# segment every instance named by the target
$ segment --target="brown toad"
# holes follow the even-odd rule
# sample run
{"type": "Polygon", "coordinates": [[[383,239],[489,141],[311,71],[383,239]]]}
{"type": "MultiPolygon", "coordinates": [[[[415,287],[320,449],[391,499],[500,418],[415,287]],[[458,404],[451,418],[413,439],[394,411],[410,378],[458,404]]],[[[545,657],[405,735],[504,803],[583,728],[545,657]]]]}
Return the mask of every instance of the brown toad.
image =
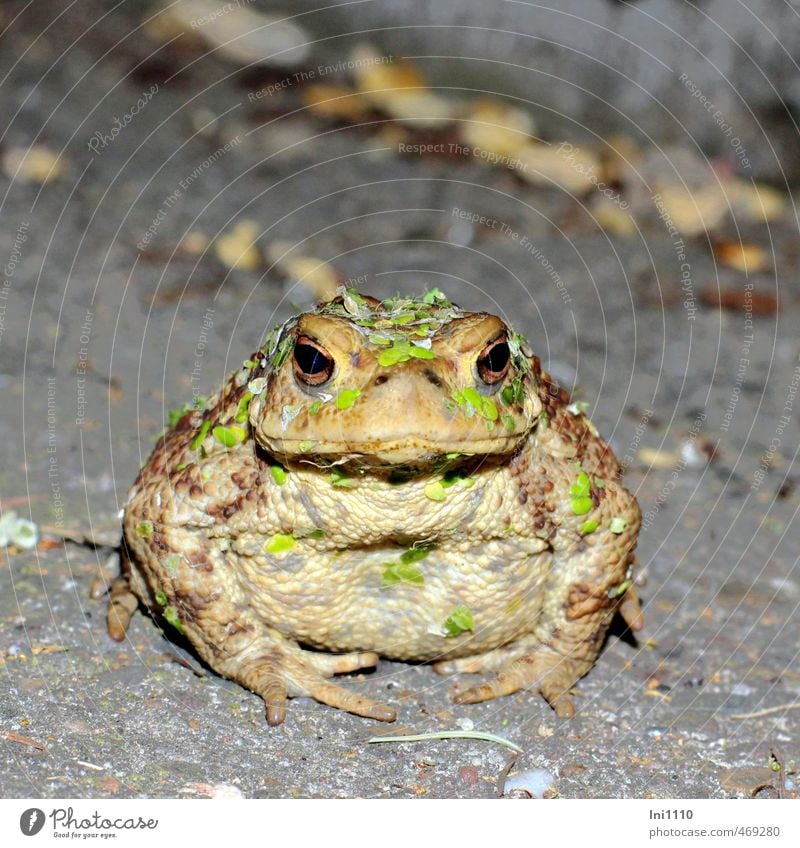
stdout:
{"type": "Polygon", "coordinates": [[[592,667],[616,609],[634,629],[642,624],[629,578],[641,515],[634,497],[618,482],[619,464],[586,417],[552,381],[521,339],[497,316],[462,311],[435,289],[420,299],[396,298],[381,302],[344,289],[339,297],[284,323],[203,408],[186,412],[160,440],[130,492],[124,515],[127,574],[113,585],[108,618],[109,634],[121,641],[138,599],[183,633],[210,667],[264,697],[270,725],[284,721],[287,698],[305,696],[363,716],[390,722],[396,711],[329,682],[333,675],[375,666],[380,657],[433,662],[437,672],[497,672],[491,679],[454,695],[458,703],[474,703],[529,688],[537,689],[562,717],[575,712],[567,691],[592,667]]]}

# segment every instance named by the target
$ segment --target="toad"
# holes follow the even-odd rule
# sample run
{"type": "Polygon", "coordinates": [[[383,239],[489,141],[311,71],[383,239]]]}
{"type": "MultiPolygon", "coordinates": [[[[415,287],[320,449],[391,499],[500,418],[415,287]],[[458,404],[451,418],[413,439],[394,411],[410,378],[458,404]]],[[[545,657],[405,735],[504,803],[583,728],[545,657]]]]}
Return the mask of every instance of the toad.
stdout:
{"type": "Polygon", "coordinates": [[[524,339],[498,316],[461,310],[436,289],[419,298],[397,297],[381,301],[344,288],[337,297],[285,322],[201,408],[185,409],[157,444],[130,491],[124,511],[125,573],[113,583],[108,612],[109,635],[121,641],[139,601],[185,637],[211,669],[262,696],[271,726],[284,721],[288,698],[305,697],[372,719],[393,721],[395,710],[331,681],[332,676],[376,666],[380,658],[431,662],[438,673],[491,675],[453,695],[460,705],[484,701],[527,689],[539,692],[562,718],[575,713],[569,689],[593,667],[615,611],[635,630],[642,622],[630,577],[641,514],[635,498],[620,483],[618,462],[583,412],[546,373],[524,339]]]}

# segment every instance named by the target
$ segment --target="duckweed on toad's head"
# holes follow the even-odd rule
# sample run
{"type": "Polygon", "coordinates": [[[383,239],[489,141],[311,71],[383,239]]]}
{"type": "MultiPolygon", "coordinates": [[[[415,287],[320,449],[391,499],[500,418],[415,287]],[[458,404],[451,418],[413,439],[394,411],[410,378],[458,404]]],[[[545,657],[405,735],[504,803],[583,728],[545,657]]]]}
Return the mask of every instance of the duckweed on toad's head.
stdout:
{"type": "Polygon", "coordinates": [[[419,298],[398,297],[380,301],[343,288],[337,298],[289,320],[270,335],[262,350],[264,367],[248,410],[256,441],[282,461],[302,460],[319,463],[352,462],[373,466],[432,467],[447,456],[473,457],[510,455],[530,432],[541,410],[530,353],[522,339],[495,315],[462,311],[436,289],[419,298]]]}

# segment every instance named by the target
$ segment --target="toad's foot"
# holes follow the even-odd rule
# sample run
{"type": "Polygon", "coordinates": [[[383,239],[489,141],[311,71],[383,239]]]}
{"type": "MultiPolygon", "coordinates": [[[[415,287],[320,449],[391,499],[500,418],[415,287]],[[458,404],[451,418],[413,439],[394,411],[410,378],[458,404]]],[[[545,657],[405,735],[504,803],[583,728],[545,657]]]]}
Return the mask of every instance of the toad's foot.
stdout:
{"type": "MultiPolygon", "coordinates": [[[[271,725],[279,725],[285,720],[287,699],[291,697],[308,697],[355,714],[382,721],[394,721],[397,715],[392,708],[351,692],[327,680],[334,675],[375,667],[380,659],[374,651],[334,654],[305,650],[273,629],[266,627],[248,612],[220,598],[204,606],[203,615],[185,619],[183,626],[185,634],[208,665],[223,676],[237,681],[263,698],[266,704],[267,721],[271,725]]],[[[129,569],[127,574],[112,582],[107,614],[107,628],[111,638],[122,642],[140,597],[152,606],[152,595],[137,569],[129,569]]]]}
{"type": "Polygon", "coordinates": [[[215,664],[221,673],[236,680],[265,700],[267,723],[274,727],[285,721],[287,700],[291,697],[310,697],[322,703],[362,716],[382,721],[393,721],[396,717],[395,710],[330,682],[326,679],[334,674],[350,672],[375,666],[379,659],[377,654],[370,652],[335,655],[302,650],[287,641],[281,645],[266,646],[264,651],[250,647],[247,658],[237,656],[215,664]]]}
{"type": "Polygon", "coordinates": [[[634,633],[640,631],[644,626],[644,617],[641,608],[641,601],[634,587],[630,586],[626,591],[618,610],[628,628],[634,633]]]}
{"type": "Polygon", "coordinates": [[[452,700],[461,704],[476,703],[512,694],[520,690],[535,689],[547,700],[560,718],[569,718],[575,714],[575,708],[567,692],[588,669],[585,662],[560,655],[547,646],[540,645],[534,649],[525,650],[523,645],[517,645],[494,650],[482,655],[437,663],[434,667],[438,673],[478,673],[490,671],[499,671],[494,678],[484,683],[455,694],[452,700]]]}
{"type": "Polygon", "coordinates": [[[106,625],[109,636],[117,642],[123,641],[132,617],[138,606],[138,600],[135,594],[131,591],[127,577],[116,577],[111,584],[109,601],[107,611],[106,625]]]}

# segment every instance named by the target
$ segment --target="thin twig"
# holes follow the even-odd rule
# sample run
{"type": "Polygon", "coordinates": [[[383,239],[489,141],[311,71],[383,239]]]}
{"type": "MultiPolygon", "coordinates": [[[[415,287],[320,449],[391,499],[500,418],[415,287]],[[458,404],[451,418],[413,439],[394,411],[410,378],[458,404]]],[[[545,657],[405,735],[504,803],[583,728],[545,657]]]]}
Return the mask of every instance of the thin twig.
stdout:
{"type": "Polygon", "coordinates": [[[506,764],[498,776],[497,787],[498,797],[503,798],[505,795],[505,788],[506,782],[511,771],[516,763],[518,756],[517,752],[510,755],[510,756],[506,764]]]}
{"type": "Polygon", "coordinates": [[[36,740],[21,735],[12,731],[4,731],[0,735],[7,740],[13,742],[35,748],[37,750],[42,751],[47,747],[42,743],[36,740]]]}
{"type": "Polygon", "coordinates": [[[732,714],[729,718],[740,720],[756,718],[796,709],[800,709],[800,703],[791,703],[793,704],[788,704],[771,707],[749,713],[732,714]]]}
{"type": "Polygon", "coordinates": [[[461,738],[493,742],[502,745],[520,753],[524,750],[511,741],[493,734],[476,731],[443,731],[419,734],[390,736],[378,736],[369,738],[366,743],[412,742],[456,738],[461,738]]]}

